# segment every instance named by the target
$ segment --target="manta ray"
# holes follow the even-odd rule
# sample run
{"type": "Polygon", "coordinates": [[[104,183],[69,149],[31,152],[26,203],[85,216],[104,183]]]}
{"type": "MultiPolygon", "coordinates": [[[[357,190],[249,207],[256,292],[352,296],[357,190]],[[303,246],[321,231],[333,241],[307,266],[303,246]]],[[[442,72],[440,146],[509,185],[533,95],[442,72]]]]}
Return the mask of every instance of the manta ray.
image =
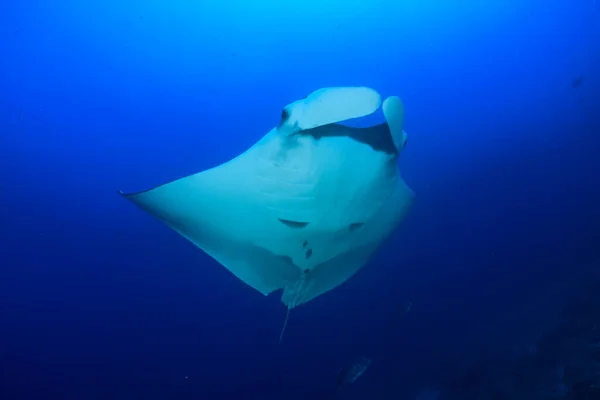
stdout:
{"type": "Polygon", "coordinates": [[[289,311],[342,284],[360,269],[406,216],[413,202],[414,194],[401,177],[398,165],[398,157],[406,145],[407,135],[403,129],[404,109],[401,100],[394,96],[382,100],[375,90],[365,87],[331,87],[318,90],[282,108],[280,123],[242,154],[218,166],[142,192],[121,195],[177,232],[209,255],[245,283],[264,295],[282,289],[282,301],[289,311]],[[386,122],[371,127],[359,128],[344,126],[340,122],[372,114],[381,108],[386,122]]]}

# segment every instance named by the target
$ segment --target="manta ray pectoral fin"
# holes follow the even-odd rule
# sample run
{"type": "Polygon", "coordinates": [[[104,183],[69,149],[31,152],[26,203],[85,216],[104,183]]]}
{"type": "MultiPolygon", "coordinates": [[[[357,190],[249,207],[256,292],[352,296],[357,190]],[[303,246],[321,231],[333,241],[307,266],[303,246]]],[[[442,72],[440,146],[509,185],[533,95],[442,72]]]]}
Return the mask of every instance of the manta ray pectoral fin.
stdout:
{"type": "Polygon", "coordinates": [[[404,119],[404,107],[399,97],[395,96],[392,96],[385,99],[382,106],[383,112],[390,130],[391,136],[397,151],[400,152],[405,146],[407,139],[407,134],[403,131],[404,119]]]}
{"type": "Polygon", "coordinates": [[[263,247],[255,245],[251,239],[255,236],[265,237],[267,242],[275,242],[279,239],[268,227],[269,223],[277,225],[277,221],[271,222],[256,204],[251,193],[239,190],[235,173],[241,174],[239,167],[227,163],[228,167],[223,166],[179,179],[143,192],[130,194],[119,193],[133,203],[170,227],[212,257],[241,280],[264,295],[281,288],[298,279],[301,273],[298,267],[293,264],[290,258],[276,254],[263,247]]]}
{"type": "Polygon", "coordinates": [[[364,116],[374,113],[381,106],[381,98],[378,92],[370,88],[364,87],[331,87],[317,90],[303,99],[287,105],[282,112],[279,130],[281,134],[290,135],[296,132],[364,116]]]}

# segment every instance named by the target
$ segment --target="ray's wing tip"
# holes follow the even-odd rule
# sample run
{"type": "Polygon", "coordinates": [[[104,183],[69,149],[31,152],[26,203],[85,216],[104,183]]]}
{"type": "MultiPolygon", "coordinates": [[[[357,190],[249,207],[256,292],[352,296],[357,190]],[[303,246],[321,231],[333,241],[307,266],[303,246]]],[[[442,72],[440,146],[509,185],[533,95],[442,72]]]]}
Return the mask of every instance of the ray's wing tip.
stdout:
{"type": "Polygon", "coordinates": [[[155,188],[154,189],[150,189],[134,192],[125,192],[121,190],[117,190],[117,194],[118,194],[123,197],[131,200],[132,199],[138,197],[154,190],[155,188]]]}
{"type": "Polygon", "coordinates": [[[121,190],[116,190],[117,194],[121,197],[128,200],[133,200],[137,193],[135,193],[125,192],[121,190]]]}

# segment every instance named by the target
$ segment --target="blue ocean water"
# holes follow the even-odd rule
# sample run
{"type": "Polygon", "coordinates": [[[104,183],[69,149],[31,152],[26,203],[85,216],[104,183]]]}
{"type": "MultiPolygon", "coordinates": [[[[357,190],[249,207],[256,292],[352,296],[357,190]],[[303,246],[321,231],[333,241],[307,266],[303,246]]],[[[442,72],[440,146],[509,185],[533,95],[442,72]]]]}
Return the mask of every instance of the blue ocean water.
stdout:
{"type": "Polygon", "coordinates": [[[537,372],[566,362],[538,357],[519,387],[500,366],[537,354],[541,338],[553,336],[573,293],[580,293],[588,272],[600,266],[600,2],[594,0],[504,1],[365,0],[143,1],[6,0],[0,3],[0,398],[5,399],[413,399],[428,389],[440,399],[488,399],[493,393],[509,393],[507,399],[546,399],[560,385],[576,388],[566,377],[542,380],[537,372]],[[417,196],[409,216],[363,270],[340,287],[292,311],[282,345],[277,342],[286,312],[277,293],[264,298],[191,244],[117,195],[116,190],[138,191],[215,166],[240,154],[278,123],[282,107],[321,87],[363,85],[403,98],[409,142],[400,159],[402,175],[417,196]],[[347,391],[336,392],[336,372],[362,355],[375,358],[368,370],[347,391]]]}

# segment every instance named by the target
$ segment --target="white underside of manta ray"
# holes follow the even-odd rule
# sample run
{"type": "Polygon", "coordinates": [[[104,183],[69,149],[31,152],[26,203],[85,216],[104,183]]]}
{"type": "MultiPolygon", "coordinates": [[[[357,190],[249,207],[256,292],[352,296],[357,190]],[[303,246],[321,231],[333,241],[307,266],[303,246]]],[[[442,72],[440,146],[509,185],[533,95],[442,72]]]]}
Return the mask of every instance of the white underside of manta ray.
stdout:
{"type": "Polygon", "coordinates": [[[291,309],[337,287],[357,272],[404,218],[412,205],[414,196],[400,175],[397,159],[406,142],[406,135],[403,130],[404,110],[399,97],[388,97],[382,107],[386,122],[369,128],[349,128],[336,123],[372,114],[381,106],[381,96],[374,90],[364,87],[335,87],[318,90],[284,108],[279,126],[274,128],[252,147],[234,159],[211,169],[138,193],[122,195],[166,224],[212,257],[245,283],[265,295],[283,288],[282,302],[291,309]]]}

